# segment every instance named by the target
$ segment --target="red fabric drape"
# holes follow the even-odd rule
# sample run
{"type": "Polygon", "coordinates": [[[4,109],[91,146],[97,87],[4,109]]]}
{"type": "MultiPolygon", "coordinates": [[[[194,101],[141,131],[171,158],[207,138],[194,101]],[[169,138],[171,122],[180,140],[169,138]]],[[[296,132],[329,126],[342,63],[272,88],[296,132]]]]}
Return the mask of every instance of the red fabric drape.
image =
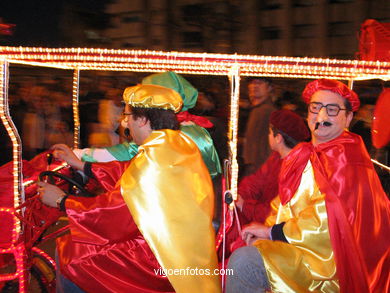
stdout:
{"type": "Polygon", "coordinates": [[[180,123],[183,122],[189,122],[189,121],[193,122],[198,125],[204,128],[211,128],[214,126],[213,123],[206,118],[204,117],[191,114],[187,111],[184,111],[177,114],[176,115],[177,118],[180,123]]]}
{"type": "Polygon", "coordinates": [[[390,286],[390,206],[389,201],[383,189],[360,136],[345,131],[341,136],[331,141],[315,146],[309,143],[304,143],[295,148],[284,160],[280,174],[279,191],[282,204],[286,204],[294,195],[300,183],[302,173],[309,159],[312,164],[316,181],[321,191],[326,194],[326,203],[331,241],[334,252],[341,292],[389,292],[390,286]]]}

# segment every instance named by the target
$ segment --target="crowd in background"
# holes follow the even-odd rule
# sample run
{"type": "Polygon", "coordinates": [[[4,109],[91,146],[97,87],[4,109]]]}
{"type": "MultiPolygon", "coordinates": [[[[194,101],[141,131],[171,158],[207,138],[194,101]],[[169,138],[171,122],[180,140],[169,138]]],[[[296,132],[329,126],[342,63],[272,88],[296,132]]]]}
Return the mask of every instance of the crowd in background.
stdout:
{"type": "MultiPolygon", "coordinates": [[[[27,75],[11,80],[9,87],[9,97],[10,113],[22,140],[22,153],[24,159],[30,159],[55,143],[63,143],[72,146],[73,140],[72,79],[68,78],[52,76],[38,76],[27,75]]],[[[137,84],[142,78],[138,76],[112,76],[92,74],[82,78],[79,88],[80,138],[80,147],[105,147],[114,145],[129,139],[124,133],[120,126],[121,111],[123,111],[122,94],[125,87],[137,84]]],[[[189,111],[193,114],[207,117],[215,125],[210,131],[222,162],[228,157],[227,134],[229,115],[230,93],[229,84],[226,78],[205,79],[201,77],[193,77],[188,78],[200,92],[196,106],[189,111]]],[[[350,130],[361,135],[371,156],[376,158],[388,165],[388,148],[378,150],[373,147],[371,141],[371,127],[376,98],[362,99],[363,106],[355,116],[350,130]]],[[[302,117],[306,117],[307,113],[306,107],[300,97],[301,88],[288,86],[282,83],[273,82],[270,100],[274,109],[289,109],[294,111],[302,117]]],[[[244,150],[246,129],[249,115],[252,108],[247,88],[248,80],[243,79],[240,99],[238,160],[241,171],[245,168],[244,150]]],[[[0,128],[1,142],[0,148],[1,154],[0,165],[10,161],[12,157],[12,144],[2,124],[0,128]]],[[[384,179],[385,189],[389,189],[389,172],[378,169],[384,179]]]]}

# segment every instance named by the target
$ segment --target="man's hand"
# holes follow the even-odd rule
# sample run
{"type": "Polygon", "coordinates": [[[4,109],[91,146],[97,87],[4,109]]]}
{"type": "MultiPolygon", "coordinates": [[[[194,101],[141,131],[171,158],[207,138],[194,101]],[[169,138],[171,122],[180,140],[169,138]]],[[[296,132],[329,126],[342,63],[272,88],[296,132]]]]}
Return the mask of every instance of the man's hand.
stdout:
{"type": "Polygon", "coordinates": [[[44,182],[39,181],[37,184],[39,186],[38,191],[39,194],[42,202],[47,205],[51,207],[57,207],[57,200],[65,195],[64,191],[61,190],[61,189],[54,185],[44,182]]]}
{"type": "Polygon", "coordinates": [[[242,238],[246,243],[248,245],[252,245],[256,240],[261,239],[270,239],[270,236],[271,228],[264,225],[256,222],[252,222],[246,226],[242,229],[242,238]]]}
{"type": "Polygon", "coordinates": [[[81,170],[83,170],[84,166],[85,163],[79,160],[77,156],[74,153],[67,145],[63,144],[55,144],[50,148],[54,150],[53,153],[54,157],[58,159],[66,161],[69,165],[76,169],[81,170]]]}

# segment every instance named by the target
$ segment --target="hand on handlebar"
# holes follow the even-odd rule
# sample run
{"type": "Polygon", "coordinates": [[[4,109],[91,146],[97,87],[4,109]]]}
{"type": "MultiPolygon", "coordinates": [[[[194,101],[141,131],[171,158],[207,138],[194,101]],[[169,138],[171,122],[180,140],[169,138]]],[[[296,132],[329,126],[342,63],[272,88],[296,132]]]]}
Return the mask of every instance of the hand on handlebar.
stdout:
{"type": "Polygon", "coordinates": [[[54,185],[44,182],[40,181],[36,183],[39,186],[38,191],[40,197],[42,202],[47,205],[51,207],[57,207],[57,200],[65,195],[64,191],[63,191],[58,187],[54,185]]]}
{"type": "Polygon", "coordinates": [[[84,166],[85,163],[78,159],[78,158],[74,153],[67,145],[63,144],[55,144],[50,148],[54,150],[53,153],[54,157],[65,161],[74,168],[79,170],[83,170],[84,166]]]}

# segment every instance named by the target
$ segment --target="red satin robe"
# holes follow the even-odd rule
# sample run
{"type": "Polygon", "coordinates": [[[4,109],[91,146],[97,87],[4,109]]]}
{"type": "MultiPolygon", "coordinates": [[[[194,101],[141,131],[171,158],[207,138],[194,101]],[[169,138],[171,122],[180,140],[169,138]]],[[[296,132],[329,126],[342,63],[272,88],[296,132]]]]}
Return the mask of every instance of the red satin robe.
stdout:
{"type": "MultiPolygon", "coordinates": [[[[242,212],[238,212],[240,219],[240,225],[242,226],[254,221],[262,223],[265,221],[271,210],[271,201],[278,195],[278,178],[282,162],[280,155],[276,152],[272,152],[266,162],[254,173],[243,178],[238,187],[238,193],[244,200],[242,212]]],[[[239,233],[236,221],[234,221],[231,226],[226,229],[226,242],[225,257],[229,257],[234,250],[246,244],[243,242],[239,233]]],[[[220,261],[222,257],[222,247],[218,250],[220,261]]],[[[221,238],[223,233],[222,227],[217,237],[221,238]]]]}
{"type": "Polygon", "coordinates": [[[238,194],[245,200],[242,209],[242,214],[245,218],[241,224],[245,224],[254,221],[263,223],[271,210],[270,202],[278,195],[278,178],[282,162],[280,155],[276,152],[272,152],[266,162],[254,173],[243,178],[238,187],[238,194]]]}
{"type": "Polygon", "coordinates": [[[315,179],[321,191],[326,194],[325,198],[331,242],[335,257],[338,278],[341,292],[390,292],[390,203],[383,189],[360,136],[346,131],[341,135],[332,141],[314,146],[309,143],[304,143],[294,149],[284,160],[280,174],[279,191],[281,202],[284,206],[293,197],[300,183],[303,171],[309,158],[312,164],[315,179]]]}
{"type": "Polygon", "coordinates": [[[112,162],[92,165],[92,172],[106,192],[93,198],[75,198],[71,196],[65,201],[71,227],[71,235],[67,235],[59,239],[57,243],[62,273],[86,292],[135,292],[140,293],[145,292],[174,292],[174,291],[167,277],[154,273],[161,267],[138,229],[120,192],[120,185],[116,183],[128,166],[129,162],[112,162]]]}

